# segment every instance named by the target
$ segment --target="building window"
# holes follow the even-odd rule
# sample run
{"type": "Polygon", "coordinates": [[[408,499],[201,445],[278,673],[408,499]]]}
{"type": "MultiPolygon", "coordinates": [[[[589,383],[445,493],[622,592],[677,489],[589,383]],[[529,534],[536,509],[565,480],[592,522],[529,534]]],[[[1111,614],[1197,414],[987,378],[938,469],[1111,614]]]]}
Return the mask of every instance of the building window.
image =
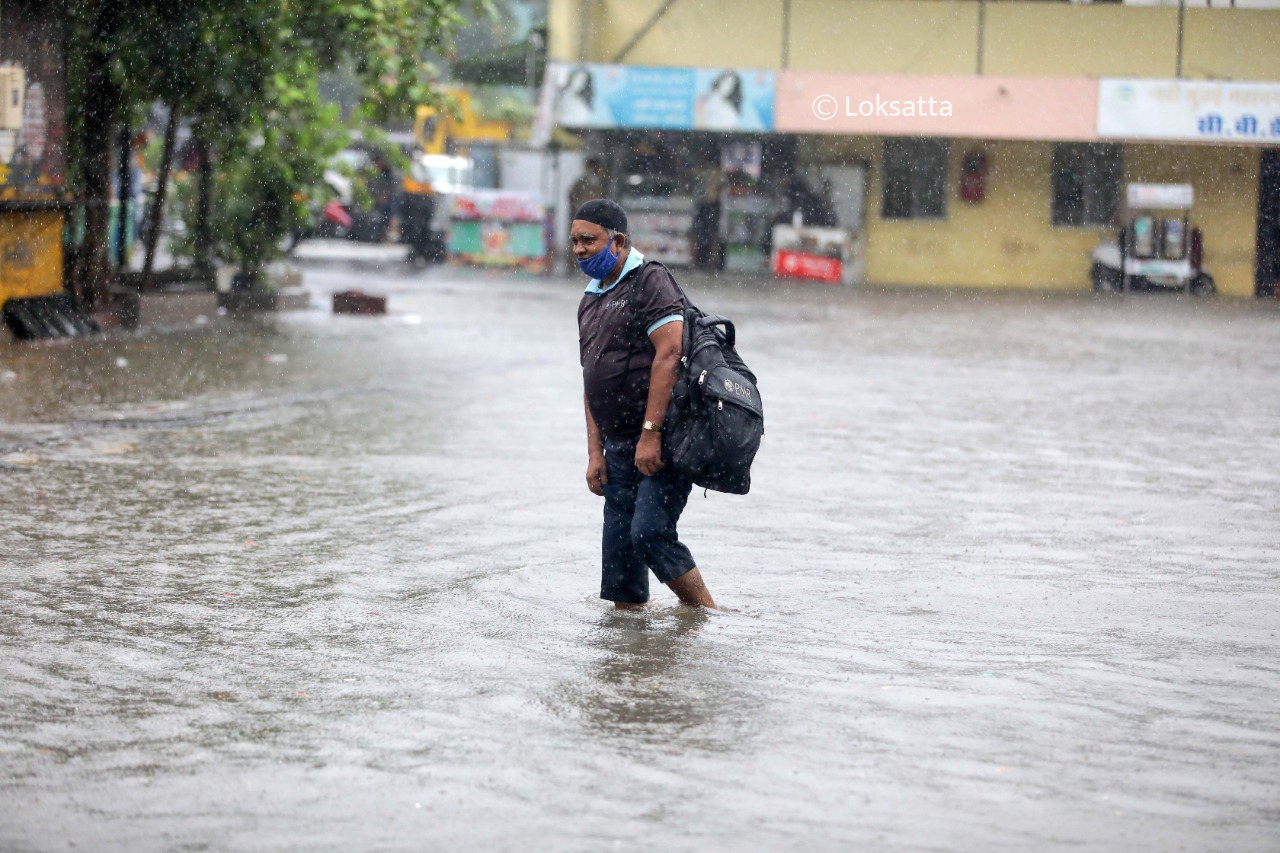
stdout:
{"type": "Polygon", "coordinates": [[[883,163],[882,216],[886,219],[921,219],[945,217],[950,144],[947,139],[891,138],[883,142],[883,163]]]}
{"type": "Polygon", "coordinates": [[[1080,143],[1061,143],[1054,146],[1052,157],[1052,223],[1057,226],[1096,226],[1113,224],[1119,207],[1122,178],[1122,146],[1118,144],[1080,143]]]}

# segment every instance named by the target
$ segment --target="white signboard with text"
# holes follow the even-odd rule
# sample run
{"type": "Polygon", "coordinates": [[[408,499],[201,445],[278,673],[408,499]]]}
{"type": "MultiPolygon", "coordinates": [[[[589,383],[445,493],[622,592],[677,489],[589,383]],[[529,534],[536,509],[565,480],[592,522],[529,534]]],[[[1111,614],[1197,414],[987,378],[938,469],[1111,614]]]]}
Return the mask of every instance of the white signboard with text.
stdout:
{"type": "Polygon", "coordinates": [[[1130,208],[1153,209],[1191,209],[1195,192],[1191,184],[1166,184],[1132,183],[1127,186],[1127,204],[1130,208]]]}
{"type": "Polygon", "coordinates": [[[1233,144],[1280,144],[1280,83],[1245,83],[1202,81],[1138,79],[1101,79],[1099,83],[1097,129],[1099,138],[1208,142],[1229,142],[1233,144]]]}

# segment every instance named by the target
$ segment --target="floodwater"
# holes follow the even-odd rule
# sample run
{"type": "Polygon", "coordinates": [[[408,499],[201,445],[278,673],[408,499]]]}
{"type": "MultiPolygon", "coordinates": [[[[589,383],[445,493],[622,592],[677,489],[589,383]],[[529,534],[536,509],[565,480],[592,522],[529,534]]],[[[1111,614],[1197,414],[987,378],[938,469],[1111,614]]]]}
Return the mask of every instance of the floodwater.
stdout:
{"type": "Polygon", "coordinates": [[[615,614],[597,599],[600,502],[587,491],[575,324],[578,282],[435,270],[412,274],[326,267],[306,270],[317,300],[351,285],[391,294],[387,318],[335,317],[323,309],[248,322],[217,318],[193,330],[0,349],[0,849],[5,851],[618,850],[1105,850],[1276,851],[1280,838],[1280,309],[1246,301],[833,290],[690,282],[699,303],[738,320],[742,354],[759,374],[768,430],[749,497],[694,493],[681,528],[724,612],[685,610],[660,586],[647,612],[615,614]]]}

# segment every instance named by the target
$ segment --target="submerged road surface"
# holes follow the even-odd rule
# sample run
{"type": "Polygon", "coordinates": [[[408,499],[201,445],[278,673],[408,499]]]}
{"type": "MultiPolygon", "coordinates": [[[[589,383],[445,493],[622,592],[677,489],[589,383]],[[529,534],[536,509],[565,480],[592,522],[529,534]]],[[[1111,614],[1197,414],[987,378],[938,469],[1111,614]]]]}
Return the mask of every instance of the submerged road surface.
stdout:
{"type": "Polygon", "coordinates": [[[238,323],[220,317],[195,330],[0,350],[0,851],[843,850],[1274,851],[1280,847],[1280,317],[1275,304],[1156,297],[1117,299],[749,287],[693,282],[697,300],[738,320],[743,355],[760,376],[768,429],[749,497],[694,493],[681,527],[724,613],[690,612],[659,586],[647,612],[615,614],[597,599],[600,502],[588,492],[574,317],[580,283],[435,270],[422,274],[311,268],[307,282],[319,294],[354,285],[390,294],[390,317],[335,317],[322,310],[238,323]]]}

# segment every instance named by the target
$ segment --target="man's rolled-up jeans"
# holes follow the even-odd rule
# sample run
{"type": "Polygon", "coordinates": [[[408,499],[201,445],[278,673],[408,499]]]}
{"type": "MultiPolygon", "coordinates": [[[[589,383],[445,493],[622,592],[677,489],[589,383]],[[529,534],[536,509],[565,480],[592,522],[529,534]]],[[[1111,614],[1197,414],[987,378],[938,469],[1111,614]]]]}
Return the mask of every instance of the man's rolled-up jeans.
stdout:
{"type": "Polygon", "coordinates": [[[688,548],[678,540],[677,524],[693,486],[689,480],[664,468],[652,477],[642,475],[634,465],[637,438],[604,440],[607,482],[603,487],[605,499],[602,550],[602,569],[601,598],[620,603],[646,603],[649,598],[649,569],[664,584],[686,573],[696,565],[688,548]]]}

